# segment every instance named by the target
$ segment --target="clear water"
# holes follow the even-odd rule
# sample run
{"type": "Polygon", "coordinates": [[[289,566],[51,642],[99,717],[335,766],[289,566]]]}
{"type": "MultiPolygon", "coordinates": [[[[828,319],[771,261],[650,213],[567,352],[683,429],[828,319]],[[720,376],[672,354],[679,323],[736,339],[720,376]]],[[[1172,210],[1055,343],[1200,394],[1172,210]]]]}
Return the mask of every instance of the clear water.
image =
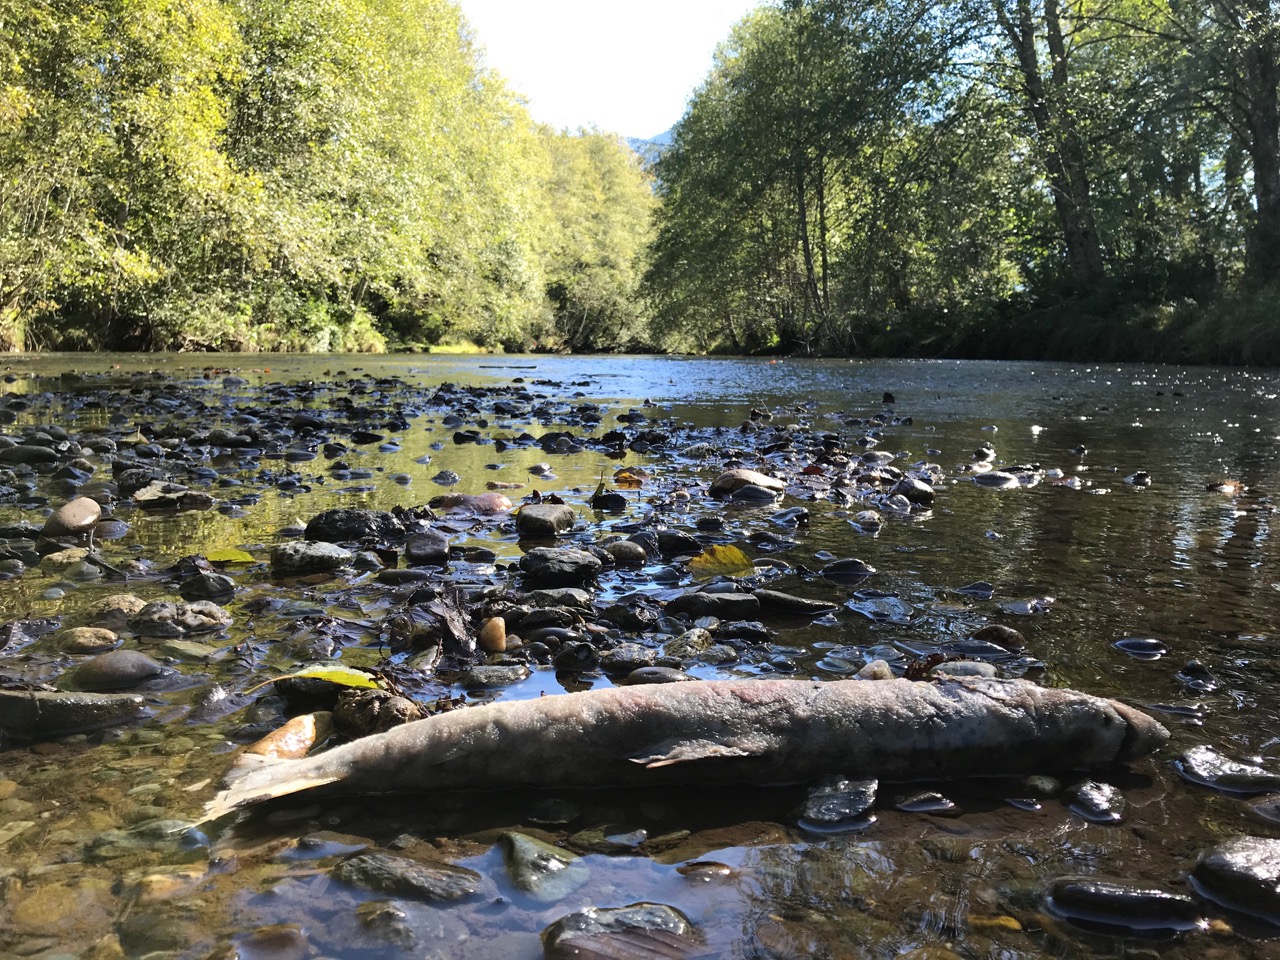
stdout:
{"type": "MultiPolygon", "coordinates": [[[[1202,724],[1166,717],[1174,740],[1160,756],[1108,775],[1129,803],[1124,822],[1089,825],[1052,798],[1032,813],[1006,805],[1011,783],[939,784],[965,811],[957,818],[897,812],[886,784],[874,828],[856,835],[814,840],[795,828],[802,788],[570,796],[576,815],[566,826],[534,822],[539,798],[510,793],[292,805],[212,833],[212,848],[111,845],[112,832],[158,817],[192,821],[215,790],[248,712],[197,723],[191,708],[214,681],[239,690],[323,651],[360,666],[378,663],[377,627],[395,603],[368,575],[313,583],[275,583],[263,563],[237,572],[232,625],[204,662],[173,657],[187,684],[151,694],[153,718],[140,725],[34,744],[13,741],[0,756],[0,949],[22,956],[541,957],[540,930],[575,909],[653,901],[684,911],[711,957],[964,957],[1272,955],[1269,931],[1206,905],[1216,930],[1161,944],[1085,932],[1044,912],[1043,889],[1055,877],[1086,874],[1183,893],[1199,853],[1230,835],[1280,836],[1243,801],[1184,782],[1168,761],[1197,743],[1272,765],[1280,730],[1275,623],[1280,587],[1273,496],[1280,442],[1280,373],[1229,369],[914,361],[854,362],[565,357],[168,357],[95,355],[5,358],[6,390],[32,402],[8,432],[39,422],[124,435],[165,426],[152,400],[156,386],[173,381],[200,398],[206,427],[290,401],[324,411],[339,391],[323,385],[356,377],[398,377],[419,390],[358,393],[360,404],[422,404],[394,453],[361,446],[345,459],[370,477],[336,481],[324,461],[210,462],[221,476],[241,479],[242,510],[151,514],[120,508],[130,533],[102,548],[108,560],[145,560],[158,571],[183,557],[235,545],[264,560],[283,529],[334,505],[413,506],[444,492],[480,493],[491,479],[556,493],[578,508],[586,542],[655,513],[682,530],[712,511],[726,519],[726,537],[755,557],[791,565],[771,587],[843,602],[853,591],[804,577],[829,555],[861,558],[879,571],[866,585],[901,601],[899,622],[871,620],[845,608],[827,624],[777,623],[779,645],[801,674],[830,678],[830,651],[903,642],[921,646],[998,621],[1022,631],[1041,680],[1135,703],[1198,703],[1202,724]],[[748,465],[798,472],[808,461],[763,460],[737,429],[753,409],[852,441],[865,429],[847,422],[881,413],[886,390],[909,423],[885,428],[879,444],[901,466],[928,459],[946,469],[933,513],[861,537],[849,521],[862,506],[831,503],[820,481],[796,482],[783,505],[810,509],[808,528],[780,529],[760,510],[725,510],[703,494],[725,459],[691,460],[677,453],[696,441],[741,451],[748,465]],[[597,483],[621,464],[592,449],[569,456],[452,442],[453,431],[425,401],[441,381],[498,387],[519,376],[559,412],[586,401],[607,405],[600,434],[633,407],[674,438],[659,452],[626,458],[653,474],[622,518],[585,508],[597,483]],[[466,865],[485,877],[484,893],[448,906],[391,905],[405,917],[393,931],[370,918],[382,896],[348,889],[327,876],[341,842],[466,865]],[[537,903],[512,886],[496,838],[513,828],[584,853],[592,882],[557,903],[537,903]],[[994,444],[1000,464],[1037,464],[1072,481],[999,492],[978,488],[963,469],[982,442],[994,444]],[[297,620],[308,611],[344,620],[351,642],[318,642],[297,620]],[[1171,651],[1156,661],[1136,661],[1111,645],[1133,636],[1160,639],[1171,651]],[[1188,660],[1202,660],[1221,684],[1199,696],[1176,677],[1188,660]],[[762,529],[796,541],[788,550],[764,551],[750,541],[762,529]],[[954,589],[982,579],[996,588],[992,601],[971,600],[954,589]],[[1049,613],[1023,615],[1021,602],[1052,597],[1049,613]],[[445,468],[463,478],[447,491],[430,479],[445,468]],[[82,402],[104,390],[121,401],[99,408],[82,402]],[[531,477],[529,466],[551,462],[555,479],[531,477]],[[1206,488],[1229,479],[1243,488],[1234,496],[1206,488]],[[726,865],[714,871],[680,870],[699,860],[726,865]],[[1151,475],[1149,488],[1124,482],[1138,470],[1151,475]],[[309,398],[296,385],[322,384],[309,398]]],[[[36,569],[0,585],[3,618],[58,617],[70,625],[87,603],[121,585],[65,585],[36,569]]],[[[500,565],[462,567],[457,575],[498,583],[521,549],[509,525],[452,520],[455,542],[494,549],[500,565]]],[[[0,653],[6,677],[53,682],[77,661],[44,641],[0,653]]],[[[501,696],[533,696],[608,680],[539,673],[501,696]]],[[[177,599],[172,582],[143,577],[126,588],[148,599],[177,599]]],[[[602,584],[607,592],[654,588],[653,568],[602,584]]],[[[485,432],[540,435],[557,424],[494,421],[485,432]]],[[[699,676],[760,675],[767,664],[698,667],[699,676]]],[[[0,505],[0,520],[41,520],[41,506],[0,505]]]]}

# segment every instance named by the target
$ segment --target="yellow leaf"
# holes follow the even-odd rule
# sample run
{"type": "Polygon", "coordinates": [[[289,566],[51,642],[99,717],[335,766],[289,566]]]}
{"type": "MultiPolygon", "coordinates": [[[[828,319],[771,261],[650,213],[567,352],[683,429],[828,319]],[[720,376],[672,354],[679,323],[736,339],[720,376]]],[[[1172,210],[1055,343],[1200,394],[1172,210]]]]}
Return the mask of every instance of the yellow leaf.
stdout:
{"type": "Polygon", "coordinates": [[[736,576],[751,575],[754,571],[754,565],[751,559],[737,547],[726,545],[714,545],[709,547],[702,553],[692,559],[690,566],[694,575],[701,578],[707,578],[719,575],[736,576]]]}
{"type": "Polygon", "coordinates": [[[335,664],[316,664],[293,673],[266,680],[244,691],[248,694],[280,680],[293,679],[317,679],[344,686],[359,688],[378,688],[379,684],[375,678],[364,671],[335,664]]]}
{"type": "Polygon", "coordinates": [[[213,551],[207,554],[206,558],[210,563],[233,564],[248,564],[254,562],[254,557],[245,551],[234,548],[227,548],[213,551]]]}
{"type": "Polygon", "coordinates": [[[627,469],[621,469],[614,474],[614,483],[621,488],[626,489],[639,489],[643,484],[645,477],[638,472],[627,469]]]}

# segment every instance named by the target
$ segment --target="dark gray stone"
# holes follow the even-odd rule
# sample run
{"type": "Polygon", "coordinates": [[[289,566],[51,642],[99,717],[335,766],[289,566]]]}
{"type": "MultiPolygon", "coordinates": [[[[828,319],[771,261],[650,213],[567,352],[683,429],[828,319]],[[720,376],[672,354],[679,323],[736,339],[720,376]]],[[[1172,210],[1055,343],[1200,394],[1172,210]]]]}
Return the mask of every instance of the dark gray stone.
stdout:
{"type": "Polygon", "coordinates": [[[323,512],[314,517],[307,523],[304,535],[307,540],[333,543],[352,542],[367,539],[386,541],[396,541],[404,536],[404,528],[398,519],[391,513],[360,508],[341,508],[323,512]]]}
{"type": "Polygon", "coordinates": [[[88,691],[110,691],[127,690],[144,682],[173,672],[143,653],[133,650],[115,650],[94,657],[71,670],[65,678],[65,684],[73,689],[88,691]]]}
{"type": "Polygon", "coordinates": [[[426,902],[448,902],[466,899],[479,891],[483,882],[482,877],[474,871],[447,864],[429,864],[405,858],[379,854],[363,854],[344,861],[333,868],[332,876],[339,881],[358,888],[426,902]]]}
{"type": "Polygon", "coordinates": [[[407,563],[413,566],[430,565],[444,565],[448,563],[450,543],[448,538],[443,532],[432,529],[411,536],[405,544],[405,558],[407,563]]]}
{"type": "Polygon", "coordinates": [[[713,616],[725,621],[750,620],[758,616],[760,611],[760,601],[752,594],[725,592],[721,593],[699,592],[691,592],[675,598],[667,604],[666,611],[670,614],[684,614],[693,618],[713,616]]]}
{"type": "Polygon", "coordinates": [[[521,537],[531,539],[553,539],[560,534],[572,530],[576,522],[576,513],[571,506],[561,504],[530,504],[521,508],[516,519],[516,530],[521,537]]]}
{"type": "Polygon", "coordinates": [[[1200,893],[1225,906],[1280,924],[1280,840],[1241,836],[1226,841],[1203,855],[1193,870],[1192,877],[1200,893]]]}
{"type": "Polygon", "coordinates": [[[599,573],[603,566],[600,560],[588,552],[569,548],[556,548],[540,547],[530,551],[521,558],[520,567],[528,584],[541,587],[580,586],[594,579],[599,573]]]}

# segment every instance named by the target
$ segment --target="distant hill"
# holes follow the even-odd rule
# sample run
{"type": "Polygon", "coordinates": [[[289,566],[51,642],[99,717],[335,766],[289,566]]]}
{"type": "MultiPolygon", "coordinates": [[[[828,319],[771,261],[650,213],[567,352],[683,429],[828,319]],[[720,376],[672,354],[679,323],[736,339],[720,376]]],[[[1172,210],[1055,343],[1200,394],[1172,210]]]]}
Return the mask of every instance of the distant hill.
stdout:
{"type": "Polygon", "coordinates": [[[630,148],[642,157],[646,165],[651,165],[657,161],[662,154],[673,142],[673,128],[670,128],[655,136],[647,139],[637,138],[627,138],[627,143],[630,148]]]}

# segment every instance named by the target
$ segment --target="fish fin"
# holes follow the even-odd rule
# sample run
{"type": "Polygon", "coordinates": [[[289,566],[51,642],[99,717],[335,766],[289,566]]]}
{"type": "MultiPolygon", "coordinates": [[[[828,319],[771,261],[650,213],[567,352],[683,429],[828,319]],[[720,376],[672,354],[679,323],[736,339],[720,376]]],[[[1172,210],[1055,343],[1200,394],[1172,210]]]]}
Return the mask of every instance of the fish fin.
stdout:
{"type": "Polygon", "coordinates": [[[744,757],[754,756],[758,753],[738,745],[706,740],[679,740],[664,749],[645,756],[631,757],[632,761],[648,768],[658,768],[686,762],[715,758],[744,757]]]}
{"type": "Polygon", "coordinates": [[[333,775],[319,776],[302,772],[291,773],[290,766],[305,766],[300,761],[274,758],[244,752],[231,766],[224,779],[224,789],[207,804],[201,823],[212,821],[250,804],[303,791],[335,782],[342,778],[333,775]]]}

